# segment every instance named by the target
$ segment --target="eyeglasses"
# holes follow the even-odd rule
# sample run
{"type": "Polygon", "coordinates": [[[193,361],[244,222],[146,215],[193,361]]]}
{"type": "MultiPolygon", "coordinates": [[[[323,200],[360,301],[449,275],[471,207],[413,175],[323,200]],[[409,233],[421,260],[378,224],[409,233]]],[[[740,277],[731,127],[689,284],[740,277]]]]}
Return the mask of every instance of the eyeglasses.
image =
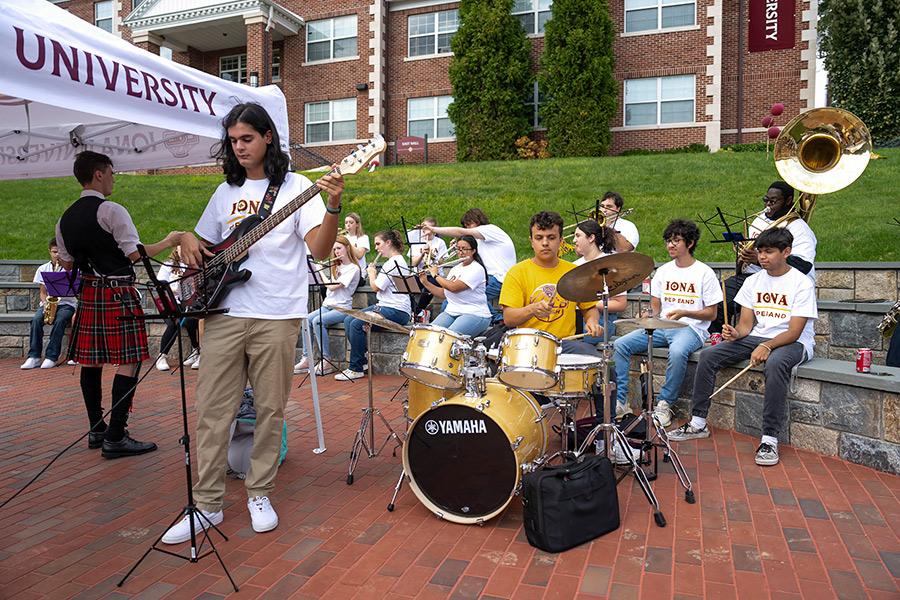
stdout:
{"type": "Polygon", "coordinates": [[[684,241],[682,238],[678,237],[672,237],[674,238],[669,238],[664,241],[668,245],[676,245],[684,241]]]}
{"type": "Polygon", "coordinates": [[[457,251],[461,253],[475,252],[473,248],[461,247],[457,246],[457,251]]]}
{"type": "Polygon", "coordinates": [[[763,196],[762,199],[763,203],[768,206],[769,205],[773,205],[777,203],[782,200],[779,198],[771,198],[767,196],[763,196]]]}

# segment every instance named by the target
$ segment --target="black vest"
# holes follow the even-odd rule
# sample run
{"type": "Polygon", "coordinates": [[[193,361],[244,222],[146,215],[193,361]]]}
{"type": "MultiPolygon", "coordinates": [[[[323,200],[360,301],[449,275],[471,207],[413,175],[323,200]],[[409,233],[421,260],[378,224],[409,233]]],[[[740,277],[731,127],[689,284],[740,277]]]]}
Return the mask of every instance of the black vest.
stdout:
{"type": "Polygon", "coordinates": [[[97,196],[84,196],[75,201],[63,214],[60,221],[60,229],[66,251],[74,258],[75,267],[87,274],[95,273],[110,276],[134,276],[135,274],[130,261],[121,250],[112,234],[103,229],[98,222],[97,213],[100,206],[105,200],[97,196]]]}

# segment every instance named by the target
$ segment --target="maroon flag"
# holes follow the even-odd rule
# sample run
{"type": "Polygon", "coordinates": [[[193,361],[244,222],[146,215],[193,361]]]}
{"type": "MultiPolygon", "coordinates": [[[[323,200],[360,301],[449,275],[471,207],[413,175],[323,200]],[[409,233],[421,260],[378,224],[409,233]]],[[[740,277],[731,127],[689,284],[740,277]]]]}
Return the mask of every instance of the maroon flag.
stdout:
{"type": "Polygon", "coordinates": [[[749,52],[756,52],[794,48],[795,43],[795,0],[749,0],[749,52]]]}

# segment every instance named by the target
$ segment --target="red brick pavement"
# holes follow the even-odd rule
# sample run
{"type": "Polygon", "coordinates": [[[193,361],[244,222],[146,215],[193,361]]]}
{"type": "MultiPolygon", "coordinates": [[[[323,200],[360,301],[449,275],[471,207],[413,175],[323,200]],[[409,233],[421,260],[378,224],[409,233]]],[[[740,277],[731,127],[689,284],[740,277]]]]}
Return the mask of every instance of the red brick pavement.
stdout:
{"type": "MultiPolygon", "coordinates": [[[[394,513],[385,510],[401,461],[387,452],[375,459],[361,458],[354,485],[345,485],[348,451],[365,402],[366,382],[338,383],[329,378],[319,381],[328,452],[315,456],[316,438],[307,385],[294,393],[288,411],[290,449],[272,499],[282,521],[274,533],[256,534],[250,529],[242,482],[229,479],[223,528],[230,541],[215,540],[223,558],[242,590],[235,597],[300,598],[700,598],[899,598],[900,580],[900,478],[835,459],[783,447],[781,465],[764,469],[753,464],[754,439],[720,429],[709,439],[680,445],[682,457],[696,485],[698,503],[687,505],[668,464],[654,485],[669,525],[659,529],[639,488],[629,478],[619,486],[622,520],[620,529],[591,543],[554,556],[528,546],[521,526],[521,506],[516,500],[505,514],[482,527],[445,523],[432,516],[405,486],[394,513]]],[[[218,598],[229,594],[230,586],[214,556],[193,564],[153,552],[121,589],[114,585],[163,530],[184,503],[184,478],[177,377],[153,371],[138,391],[131,428],[137,438],[158,441],[161,450],[139,457],[106,462],[83,441],[61,458],[29,490],[0,511],[0,598],[218,598]]],[[[20,372],[17,359],[0,361],[0,493],[5,500],[86,427],[77,374],[72,367],[20,372]]],[[[400,402],[386,403],[402,381],[399,377],[376,377],[377,402],[396,428],[402,421],[400,402]]],[[[195,372],[189,372],[189,402],[192,407],[195,372]]]]}

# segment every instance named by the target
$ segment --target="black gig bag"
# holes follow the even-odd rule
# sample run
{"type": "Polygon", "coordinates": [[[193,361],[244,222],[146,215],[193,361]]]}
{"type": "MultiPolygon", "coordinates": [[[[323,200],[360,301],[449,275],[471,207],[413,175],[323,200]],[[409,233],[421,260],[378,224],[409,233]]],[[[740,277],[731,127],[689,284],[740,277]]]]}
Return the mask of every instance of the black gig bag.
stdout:
{"type": "Polygon", "coordinates": [[[615,477],[611,462],[604,456],[590,454],[559,466],[549,467],[525,475],[523,480],[524,526],[528,541],[533,546],[547,552],[561,552],[589,541],[620,527],[620,516],[615,477]]]}

